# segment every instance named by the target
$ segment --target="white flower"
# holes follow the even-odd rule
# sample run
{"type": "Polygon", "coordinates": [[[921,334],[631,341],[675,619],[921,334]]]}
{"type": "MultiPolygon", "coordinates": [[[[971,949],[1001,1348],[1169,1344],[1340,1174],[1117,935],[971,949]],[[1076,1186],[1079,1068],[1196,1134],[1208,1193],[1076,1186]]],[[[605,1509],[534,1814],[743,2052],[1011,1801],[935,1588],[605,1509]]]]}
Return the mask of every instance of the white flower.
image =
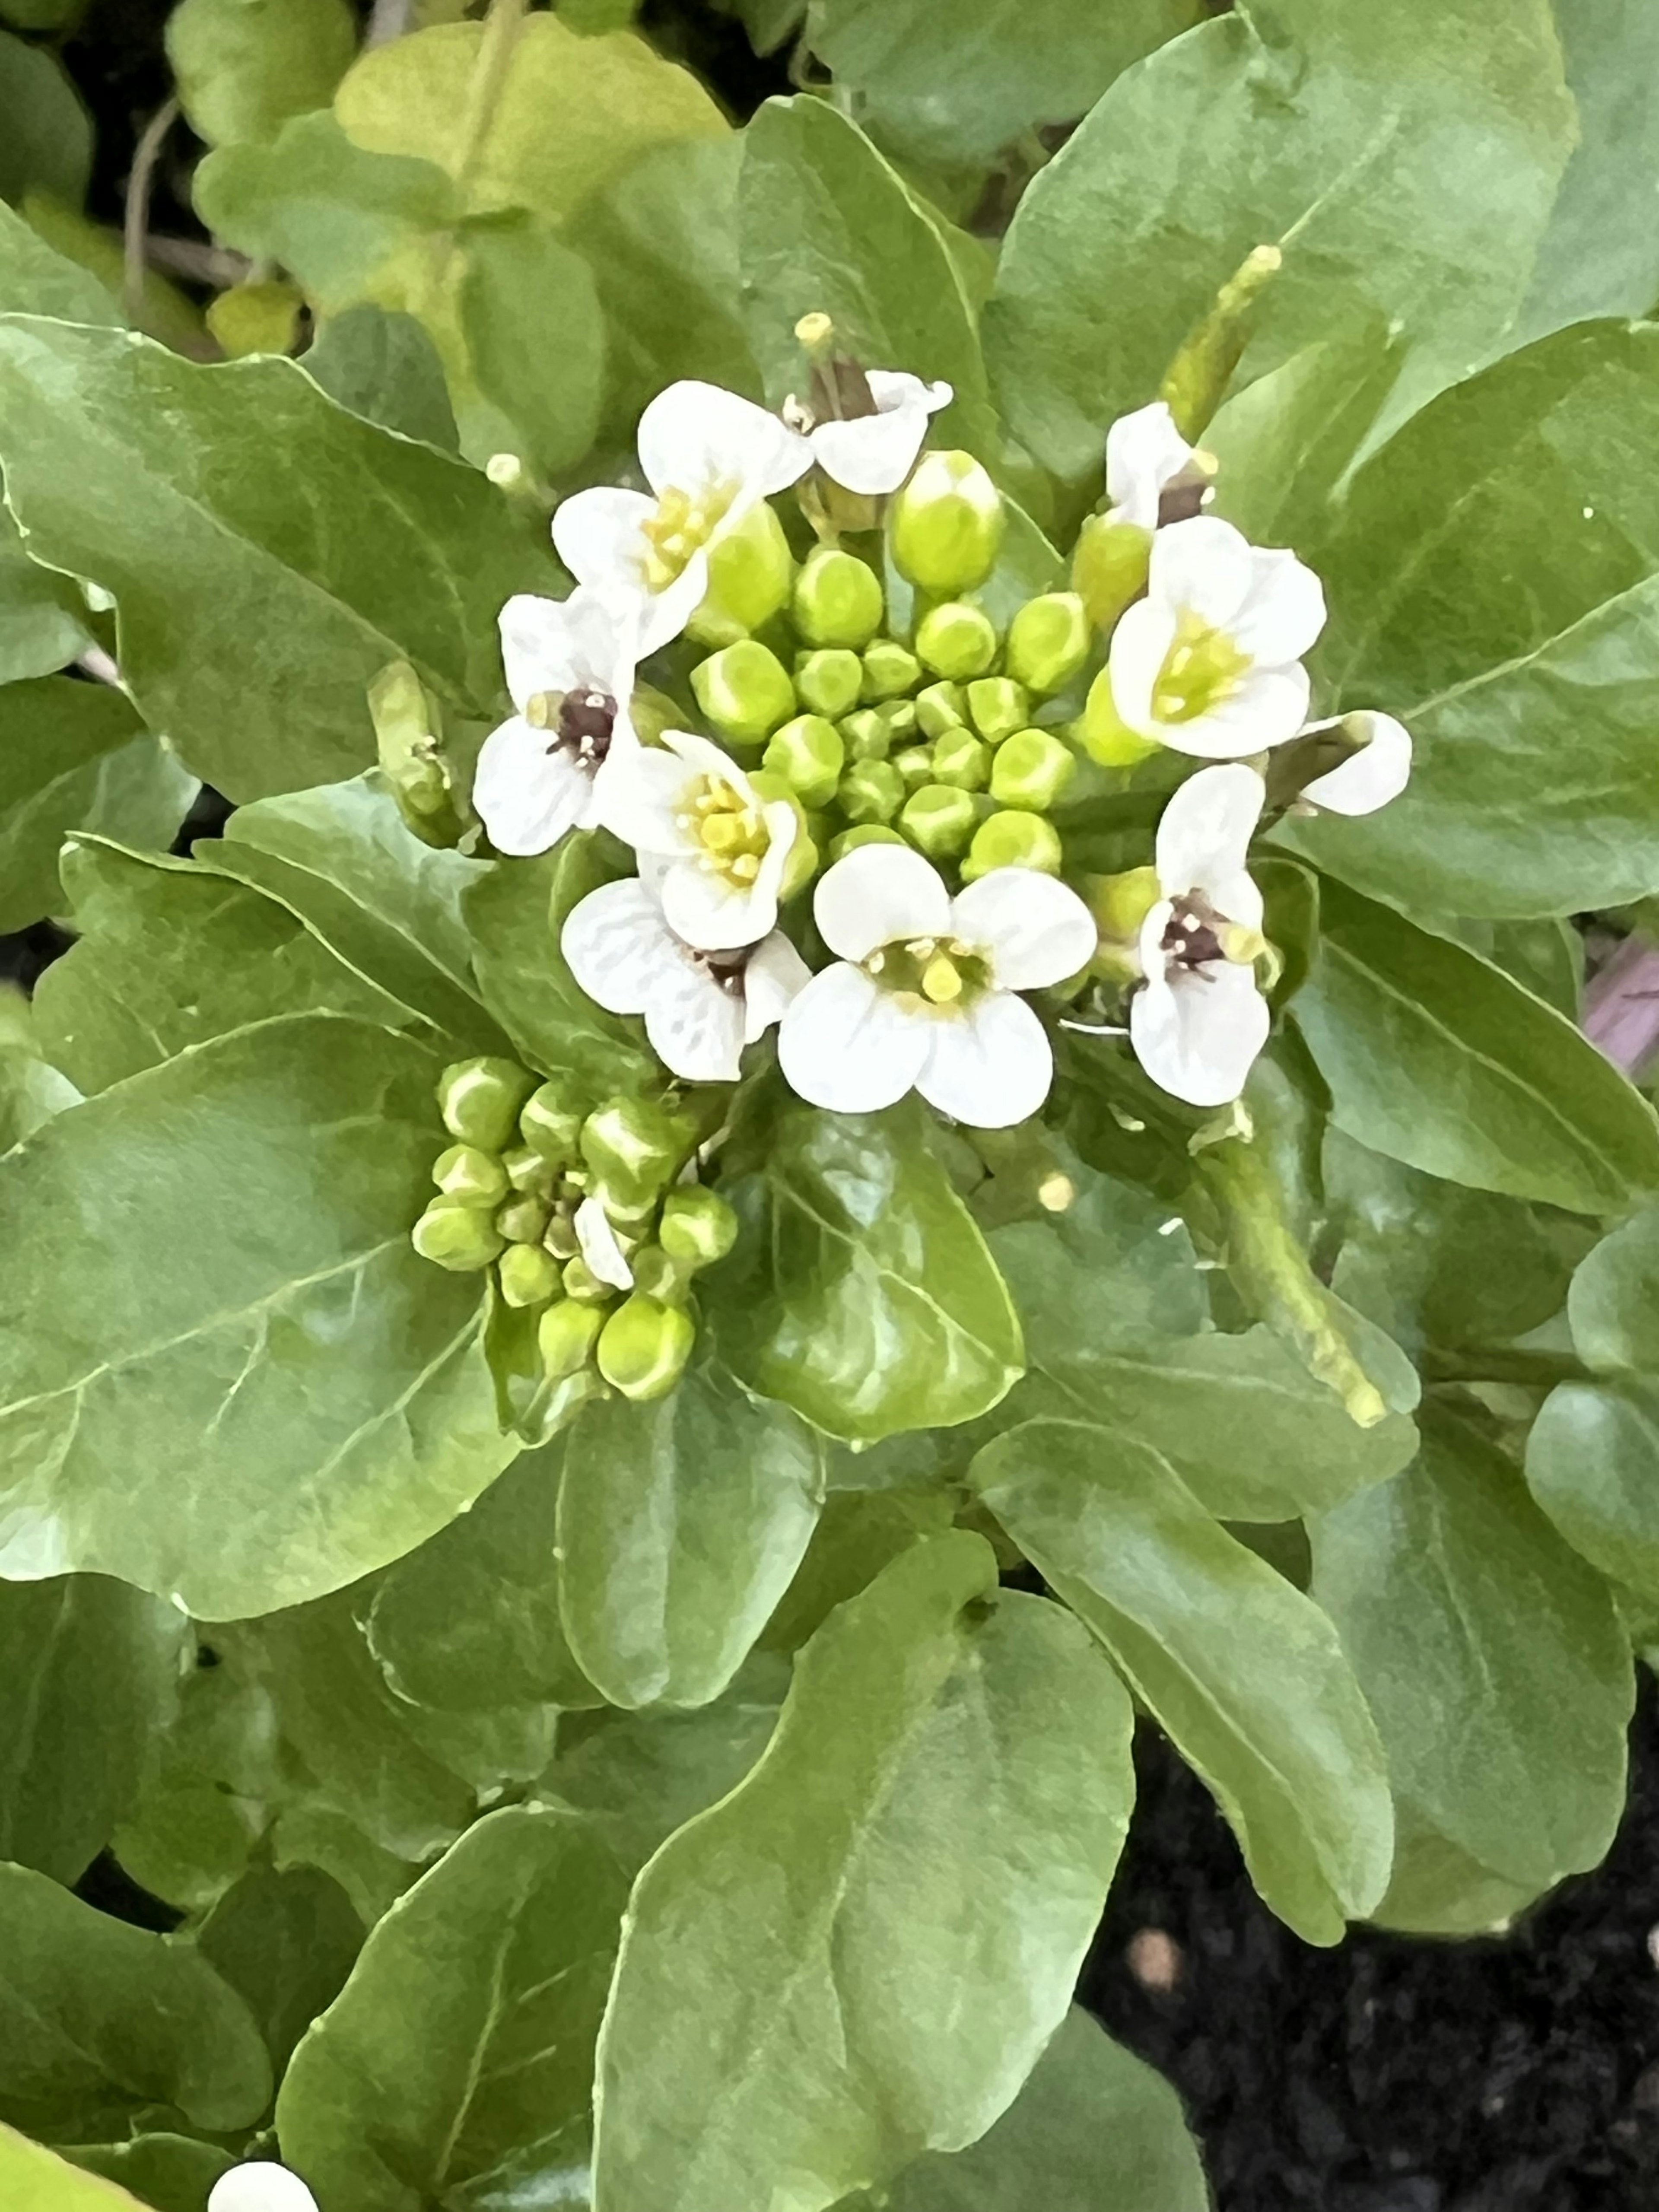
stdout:
{"type": "Polygon", "coordinates": [[[1379,712],[1364,710],[1310,726],[1303,734],[1311,736],[1338,726],[1355,749],[1346,759],[1303,787],[1298,799],[1319,810],[1353,817],[1374,812],[1401,794],[1410,779],[1413,749],[1410,733],[1396,719],[1379,712]]]}
{"type": "MultiPolygon", "coordinates": [[[[926,437],[930,416],[952,402],[954,390],[947,381],[928,383],[906,372],[872,369],[864,375],[876,411],[850,418],[818,420],[805,433],[811,459],[836,483],[854,493],[874,496],[896,491],[911,472],[926,437]]],[[[785,403],[784,419],[808,422],[811,415],[793,398],[785,403]]]]}
{"type": "Polygon", "coordinates": [[[953,898],[932,864],[908,848],[882,843],[859,848],[830,867],[818,883],[813,904],[818,929],[838,960],[807,982],[784,1016],[778,1041],[781,1069],[794,1091],[812,1104],[841,1112],[868,1112],[891,1105],[913,1087],[940,1111],[976,1127],[1008,1127],[1037,1110],[1052,1081],[1052,1051],[1042,1023],[1016,992],[1056,983],[1085,966],[1096,949],[1096,924],[1078,895],[1047,875],[1014,866],[990,872],[953,898]]]}
{"type": "Polygon", "coordinates": [[[1216,517],[1197,516],[1158,530],[1152,544],[1147,596],[1124,611],[1112,636],[1109,661],[1113,702],[1121,722],[1139,735],[1200,758],[1234,759],[1286,741],[1304,726],[1310,681],[1300,662],[1324,625],[1325,608],[1320,580],[1289,551],[1252,548],[1238,531],[1216,517]]]}
{"type": "Polygon", "coordinates": [[[208,2200],[207,2212],[319,2212],[315,2197],[296,2174],[275,2161],[250,2160],[231,2167],[214,2184],[208,2200]]]}
{"type": "Polygon", "coordinates": [[[631,878],[603,886],[580,901],[564,922],[561,949],[579,985],[599,1004],[615,1013],[642,1015],[652,1048],[670,1072],[689,1081],[736,1081],[742,1050],[778,1021],[810,974],[789,939],[776,931],[738,951],[709,954],[689,945],[671,929],[648,879],[631,878]]]}
{"type": "Polygon", "coordinates": [[[572,1224],[582,1260],[591,1274],[602,1282],[623,1292],[633,1289],[634,1273],[607,1214],[599,1199],[589,1195],[575,1209],[572,1224]]]}
{"type": "Polygon", "coordinates": [[[524,593],[508,599],[499,618],[507,685],[518,713],[490,733],[479,753],[473,786],[473,801],[495,848],[505,855],[526,856],[546,851],[571,829],[595,826],[604,782],[623,757],[639,747],[629,714],[638,651],[635,612],[594,591],[579,589],[562,603],[524,593]]]}
{"type": "Polygon", "coordinates": [[[1262,950],[1262,897],[1247,867],[1248,848],[1261,811],[1266,786],[1254,769],[1239,763],[1200,770],[1179,787],[1164,808],[1156,835],[1155,868],[1162,896],[1149,910],[1140,931],[1139,953],[1146,980],[1129,1003],[1129,1032],[1133,1048],[1144,1069],[1162,1089],[1192,1104],[1208,1108],[1236,1099],[1268,1035],[1271,1011],[1255,985],[1254,959],[1262,950]]]}
{"type": "Polygon", "coordinates": [[[641,611],[641,655],[647,655],[679,635],[707,593],[708,548],[738,525],[759,501],[794,483],[811,464],[806,442],[768,410],[711,384],[686,380],[672,384],[647,404],[638,424],[638,457],[651,493],[599,486],[574,494],[555,511],[551,532],[559,556],[580,584],[607,586],[636,603],[641,611]]]}
{"type": "Polygon", "coordinates": [[[1105,462],[1106,484],[1112,520],[1131,522],[1151,532],[1158,527],[1162,496],[1193,465],[1195,450],[1177,431],[1168,403],[1158,401],[1115,420],[1107,432],[1105,462]]]}
{"type": "Polygon", "coordinates": [[[798,817],[787,800],[763,800],[741,768],[710,740],[691,733],[665,730],[661,748],[642,747],[628,756],[605,786],[604,825],[638,851],[664,863],[653,884],[671,930],[692,948],[707,951],[733,950],[763,939],[775,927],[785,870],[798,833],[798,817]]]}

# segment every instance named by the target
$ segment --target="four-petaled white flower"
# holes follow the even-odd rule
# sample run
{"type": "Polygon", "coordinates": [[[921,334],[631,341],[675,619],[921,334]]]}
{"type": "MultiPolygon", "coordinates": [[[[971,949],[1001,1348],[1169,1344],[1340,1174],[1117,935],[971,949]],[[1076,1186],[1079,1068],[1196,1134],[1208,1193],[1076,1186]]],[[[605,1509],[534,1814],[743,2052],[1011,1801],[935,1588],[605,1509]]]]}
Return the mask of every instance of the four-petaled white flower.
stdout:
{"type": "Polygon", "coordinates": [[[939,872],[920,854],[902,846],[878,843],[859,848],[832,866],[817,884],[813,907],[819,931],[838,960],[807,982],[783,1017],[779,1040],[780,1063],[789,1085],[807,1102],[838,1112],[870,1112],[892,1104],[913,1088],[938,1109],[974,1127],[999,1127],[1021,1121],[1040,1108],[1052,1084],[1052,1050],[1042,1024],[1017,993],[1059,982],[1085,967],[1096,948],[1097,927],[1079,896],[1050,877],[1013,866],[990,872],[953,898],[939,872]]]}
{"type": "Polygon", "coordinates": [[[564,922],[562,952],[579,985],[599,1004],[615,1013],[642,1015],[652,1049],[672,1073],[689,1081],[736,1081],[743,1049],[779,1021],[811,974],[793,944],[778,930],[740,950],[710,954],[690,945],[670,927],[651,883],[653,865],[647,861],[645,876],[604,885],[580,901],[564,922]]]}
{"type": "Polygon", "coordinates": [[[1401,794],[1410,779],[1413,749],[1410,732],[1395,718],[1376,711],[1363,710],[1309,726],[1302,734],[1310,736],[1339,726],[1355,748],[1349,757],[1304,787],[1298,799],[1318,811],[1358,817],[1376,811],[1401,794]]]}
{"type": "Polygon", "coordinates": [[[1238,758],[1286,741],[1304,727],[1310,695],[1309,678],[1300,661],[1324,626],[1325,607],[1320,580],[1289,551],[1253,548],[1237,530],[1217,517],[1196,516],[1158,530],[1152,541],[1146,597],[1124,611],[1112,636],[1109,661],[1113,702],[1120,719],[1133,732],[1191,756],[1212,759],[1238,758]]]}
{"type": "Polygon", "coordinates": [[[607,782],[603,812],[604,825],[641,854],[663,862],[655,887],[670,929],[690,946],[707,952],[732,950],[754,943],[774,930],[787,866],[799,832],[798,816],[787,800],[764,800],[740,767],[709,740],[697,734],[666,730],[661,747],[640,747],[607,782]]]}
{"type": "MultiPolygon", "coordinates": [[[[1196,450],[1179,434],[1167,403],[1159,400],[1114,421],[1106,437],[1105,470],[1110,520],[1131,522],[1151,532],[1158,527],[1163,500],[1192,467],[1196,450]]],[[[1201,501],[1203,483],[1194,477],[1192,489],[1194,499],[1201,501]]]]}
{"type": "Polygon", "coordinates": [[[708,592],[708,548],[740,523],[759,501],[794,483],[812,462],[807,442],[770,412],[731,392],[702,382],[686,380],[670,386],[645,407],[638,428],[638,456],[650,493],[602,485],[577,492],[560,504],[551,523],[554,543],[562,561],[581,584],[604,586],[632,600],[640,609],[641,657],[659,648],[682,632],[708,592]]]}
{"type": "Polygon", "coordinates": [[[1129,1002],[1129,1039],[1144,1069],[1161,1088],[1191,1104],[1206,1108],[1236,1099],[1269,1033],[1270,1009],[1256,986],[1254,962],[1265,948],[1261,932],[1263,908],[1261,892],[1247,870],[1248,848],[1261,811],[1266,787],[1256,771],[1240,763],[1202,769],[1178,787],[1164,809],[1156,835],[1155,868],[1161,893],[1140,927],[1139,956],[1146,979],[1129,1002]]]}
{"type": "Polygon", "coordinates": [[[930,416],[951,404],[955,393],[948,381],[927,382],[907,372],[872,369],[863,376],[876,411],[844,419],[811,420],[810,410],[793,398],[785,403],[784,421],[811,424],[804,433],[811,459],[835,483],[856,494],[875,496],[896,491],[911,472],[925,440],[930,416]]]}
{"type": "Polygon", "coordinates": [[[316,2198],[298,2175],[276,2161],[249,2160],[228,2168],[213,2185],[208,2201],[207,2212],[319,2212],[316,2198]]]}
{"type": "Polygon", "coordinates": [[[563,602],[520,593],[507,600],[499,619],[507,685],[518,713],[491,732],[480,751],[473,786],[473,801],[495,848],[505,855],[528,856],[547,850],[570,830],[598,823],[605,781],[638,743],[629,713],[639,651],[635,612],[593,590],[579,589],[563,602]]]}
{"type": "Polygon", "coordinates": [[[574,1211],[572,1225],[583,1261],[591,1274],[607,1285],[625,1291],[633,1289],[634,1273],[607,1213],[597,1197],[585,1197],[574,1211]]]}

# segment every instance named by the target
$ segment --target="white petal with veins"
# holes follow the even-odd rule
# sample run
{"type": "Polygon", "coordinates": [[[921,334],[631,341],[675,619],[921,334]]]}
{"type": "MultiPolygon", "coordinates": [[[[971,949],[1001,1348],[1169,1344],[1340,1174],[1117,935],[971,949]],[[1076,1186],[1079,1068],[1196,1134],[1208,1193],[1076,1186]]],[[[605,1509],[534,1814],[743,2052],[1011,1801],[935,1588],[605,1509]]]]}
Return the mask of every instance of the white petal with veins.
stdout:
{"type": "Polygon", "coordinates": [[[1018,991],[1054,985],[1077,973],[1094,956],[1098,933],[1093,918],[1079,895],[1054,878],[1030,869],[1010,867],[992,871],[963,890],[951,904],[951,933],[988,955],[994,983],[1003,991],[1018,991]]]}
{"type": "Polygon", "coordinates": [[[929,1104],[973,1127],[998,1128],[1011,1126],[1036,1112],[1048,1095],[1053,1075],[1052,1049],[1040,1019],[1024,1000],[1007,992],[990,991],[964,1011],[933,1018],[932,1048],[915,1086],[929,1104]]]}
{"type": "Polygon", "coordinates": [[[814,913],[819,931],[830,950],[845,960],[861,961],[882,945],[899,939],[946,934],[951,925],[951,904],[949,892],[937,870],[923,856],[907,847],[878,843],[859,847],[832,865],[818,881],[814,896],[814,913]]]}

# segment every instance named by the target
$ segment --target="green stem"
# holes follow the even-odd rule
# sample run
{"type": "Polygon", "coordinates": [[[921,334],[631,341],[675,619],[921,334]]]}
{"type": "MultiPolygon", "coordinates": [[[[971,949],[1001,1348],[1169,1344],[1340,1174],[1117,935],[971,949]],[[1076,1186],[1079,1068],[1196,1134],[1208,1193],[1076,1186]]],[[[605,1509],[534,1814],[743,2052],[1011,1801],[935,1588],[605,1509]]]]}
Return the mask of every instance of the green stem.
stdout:
{"type": "Polygon", "coordinates": [[[1420,1367],[1425,1382],[1433,1384],[1469,1382],[1510,1383],[1547,1389],[1559,1382],[1588,1381],[1589,1375],[1581,1361],[1571,1353],[1512,1347],[1486,1349],[1453,1349],[1426,1347],[1421,1356],[1420,1367]]]}
{"type": "MultiPolygon", "coordinates": [[[[475,64],[468,81],[455,175],[457,201],[464,216],[469,210],[471,196],[499,106],[521,23],[526,11],[526,0],[491,0],[475,64]]],[[[457,239],[453,227],[434,235],[421,302],[415,311],[429,321],[435,316],[457,239]]]]}

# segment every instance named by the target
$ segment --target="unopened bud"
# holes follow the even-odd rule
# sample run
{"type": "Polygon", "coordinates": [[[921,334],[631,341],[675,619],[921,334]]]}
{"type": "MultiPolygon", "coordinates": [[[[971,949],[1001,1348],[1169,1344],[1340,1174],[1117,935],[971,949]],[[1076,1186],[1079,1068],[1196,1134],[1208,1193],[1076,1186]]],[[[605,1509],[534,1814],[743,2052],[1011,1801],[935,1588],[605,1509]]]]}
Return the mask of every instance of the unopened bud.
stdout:
{"type": "Polygon", "coordinates": [[[965,728],[949,730],[934,741],[933,748],[933,781],[970,792],[983,791],[990,776],[993,756],[988,744],[965,728]]]}
{"type": "MultiPolygon", "coordinates": [[[[298,342],[304,298],[298,287],[280,278],[240,283],[219,294],[205,309],[208,328],[228,358],[238,359],[258,354],[285,355],[292,352],[298,342]]],[[[26,14],[17,14],[13,20],[27,23],[32,19],[26,14]]]]}
{"type": "Polygon", "coordinates": [[[538,1330],[538,1344],[548,1379],[557,1382],[580,1373],[588,1364],[606,1317],[605,1310],[598,1304],[567,1298],[552,1306],[541,1318],[538,1330]]]}
{"type": "Polygon", "coordinates": [[[906,697],[919,683],[922,671],[915,655],[898,641],[885,638],[875,640],[863,653],[862,698],[870,704],[906,697]]]}
{"type": "Polygon", "coordinates": [[[502,1160],[494,1153],[469,1144],[456,1144],[441,1153],[433,1165],[432,1179],[441,1193],[460,1202],[487,1207],[494,1206],[506,1197],[510,1182],[502,1160]]]}
{"type": "Polygon", "coordinates": [[[884,823],[862,823],[839,833],[831,840],[829,848],[829,857],[833,863],[864,845],[875,843],[904,845],[907,841],[895,830],[884,823]]]}
{"type": "Polygon", "coordinates": [[[927,687],[917,695],[915,703],[917,726],[925,737],[934,739],[951,727],[965,726],[968,720],[966,697],[959,684],[951,681],[940,681],[927,687]]]}
{"type": "Polygon", "coordinates": [[[540,1245],[549,1224],[550,1209],[545,1200],[530,1194],[516,1194],[500,1206],[495,1216],[495,1227],[509,1243],[540,1245]]]}
{"type": "Polygon", "coordinates": [[[783,778],[806,807],[823,806],[833,796],[846,760],[846,747],[834,725],[818,714],[799,715],[781,726],[769,741],[763,759],[765,769],[783,778]]]}
{"type": "Polygon", "coordinates": [[[603,1304],[613,1300],[617,1294],[616,1288],[594,1273],[579,1254],[565,1262],[562,1270],[562,1283],[567,1299],[590,1304],[603,1304]]]}
{"type": "Polygon", "coordinates": [[[512,1147],[501,1156],[501,1164],[508,1184],[514,1190],[534,1195],[546,1200],[551,1198],[555,1173],[552,1164],[531,1146],[512,1147]]]}
{"type": "Polygon", "coordinates": [[[865,708],[844,716],[838,725],[847,758],[853,762],[885,759],[892,745],[891,728],[884,714],[872,708],[865,708]]]}
{"type": "Polygon", "coordinates": [[[965,687],[969,718],[980,735],[994,746],[1030,723],[1030,702],[1024,686],[1011,678],[981,678],[965,687]]]}
{"type": "Polygon", "coordinates": [[[686,1366],[695,1345],[695,1326],[685,1310],[637,1291],[630,1295],[606,1320],[598,1341],[597,1362],[604,1379],[632,1401],[648,1401],[660,1397],[673,1387],[686,1366]]]}
{"type": "Polygon", "coordinates": [[[904,785],[895,764],[889,760],[868,759],[854,762],[844,774],[837,788],[837,802],[843,815],[854,825],[889,822],[897,812],[904,798],[904,785]]]}
{"type": "Polygon", "coordinates": [[[971,881],[1000,868],[1021,867],[1054,877],[1060,873],[1062,854],[1060,836],[1046,817],[1026,811],[1002,811],[992,814],[977,828],[961,870],[964,881],[971,881]]]}
{"type": "Polygon", "coordinates": [[[590,1171],[617,1200],[621,1211],[630,1215],[651,1205],[678,1172],[696,1142],[696,1130],[687,1119],[653,1100],[637,1097],[616,1097],[597,1109],[582,1125],[580,1153],[590,1171]]]}
{"type": "Polygon", "coordinates": [[[1003,501],[987,470],[971,455],[961,451],[942,450],[924,453],[890,511],[890,543],[895,563],[908,581],[939,598],[953,598],[983,583],[994,567],[1006,522],[1003,501]]]}
{"type": "Polygon", "coordinates": [[[557,1294],[561,1286],[560,1269],[554,1257],[541,1246],[520,1243],[511,1243],[498,1262],[498,1281],[502,1298],[509,1307],[522,1308],[546,1303],[557,1294]]]}
{"type": "Polygon", "coordinates": [[[738,524],[711,545],[708,554],[708,592],[688,628],[695,639],[720,645],[728,644],[763,627],[789,603],[796,566],[779,519],[771,506],[763,500],[750,507],[738,524]]]}
{"type": "Polygon", "coordinates": [[[480,1056],[453,1064],[443,1071],[437,1089],[437,1099],[445,1127],[455,1139],[489,1152],[500,1153],[512,1139],[520,1107],[535,1087],[536,1079],[516,1063],[495,1056],[480,1056]]]}
{"type": "Polygon", "coordinates": [[[1157,742],[1129,729],[1118,714],[1112,690],[1109,669],[1103,669],[1091,684],[1077,732],[1085,750],[1098,765],[1113,768],[1130,768],[1158,750],[1157,742]]]}
{"type": "Polygon", "coordinates": [[[1087,519],[1079,532],[1073,558],[1073,585],[1094,630],[1109,633],[1125,610],[1146,590],[1152,534],[1138,524],[1096,514],[1087,519]]]}
{"type": "Polygon", "coordinates": [[[874,709],[888,732],[890,749],[911,742],[916,734],[917,720],[914,701],[908,698],[898,698],[884,702],[874,709]]]}
{"type": "Polygon", "coordinates": [[[488,1267],[503,1250],[505,1241],[497,1232],[488,1212],[477,1206],[442,1195],[431,1202],[415,1224],[410,1236],[415,1250],[423,1258],[453,1272],[478,1272],[488,1267]]]}
{"type": "Polygon", "coordinates": [[[422,842],[435,847],[453,846],[459,841],[465,825],[453,793],[451,776],[441,750],[441,717],[411,665],[399,660],[381,670],[368,687],[368,702],[375,732],[380,767],[404,821],[422,842]]]}
{"type": "Polygon", "coordinates": [[[931,744],[908,747],[892,757],[892,765],[901,779],[903,791],[909,793],[936,780],[933,774],[933,747],[931,744]]]}
{"type": "Polygon", "coordinates": [[[692,689],[703,714],[718,732],[736,744],[760,744],[795,711],[796,701],[791,679],[775,654],[754,639],[744,639],[724,647],[692,670],[692,689]]]}
{"type": "Polygon", "coordinates": [[[926,784],[906,802],[898,821],[905,837],[927,856],[936,860],[951,858],[964,851],[971,838],[977,817],[973,799],[968,792],[935,781],[926,784]]]}
{"type": "Polygon", "coordinates": [[[1048,593],[1028,601],[1017,611],[1009,628],[1006,664],[1008,672],[1037,696],[1048,696],[1059,692],[1083,669],[1091,647],[1091,622],[1082,597],[1076,592],[1048,593]]]}
{"type": "Polygon", "coordinates": [[[793,614],[796,629],[809,645],[859,649],[873,639],[884,617],[885,602],[881,580],[866,562],[840,549],[825,546],[811,554],[796,577],[793,598],[793,614]]]}
{"type": "Polygon", "coordinates": [[[1157,868],[1148,866],[1087,879],[1085,897],[1103,938],[1126,946],[1134,946],[1146,917],[1162,895],[1157,868]]]}
{"type": "Polygon", "coordinates": [[[926,668],[939,676],[958,682],[982,676],[994,665],[998,648],[997,633],[988,616],[971,603],[957,600],[938,605],[921,617],[915,632],[916,653],[926,668]]]}
{"type": "Polygon", "coordinates": [[[725,1257],[735,1243],[738,1230],[738,1217],[729,1203],[716,1192],[696,1185],[672,1189],[664,1201],[658,1229],[658,1239],[665,1253],[692,1268],[711,1264],[725,1257]]]}
{"type": "Polygon", "coordinates": [[[990,793],[999,806],[1045,811],[1057,800],[1076,772],[1076,758],[1067,745],[1053,732],[1031,726],[1011,735],[995,752],[990,773],[990,793]]]}
{"type": "Polygon", "coordinates": [[[669,1306],[683,1304],[688,1291],[690,1270],[675,1260],[658,1243],[641,1244],[630,1256],[635,1290],[669,1306]]]}
{"type": "Polygon", "coordinates": [[[797,655],[793,684],[799,700],[807,710],[836,720],[857,707],[861,691],[863,668],[859,654],[848,647],[823,647],[797,655]]]}
{"type": "Polygon", "coordinates": [[[578,1154],[583,1116],[563,1103],[565,1095],[553,1081],[540,1085],[524,1105],[519,1118],[519,1127],[526,1145],[554,1167],[562,1167],[574,1160],[578,1154]]]}

